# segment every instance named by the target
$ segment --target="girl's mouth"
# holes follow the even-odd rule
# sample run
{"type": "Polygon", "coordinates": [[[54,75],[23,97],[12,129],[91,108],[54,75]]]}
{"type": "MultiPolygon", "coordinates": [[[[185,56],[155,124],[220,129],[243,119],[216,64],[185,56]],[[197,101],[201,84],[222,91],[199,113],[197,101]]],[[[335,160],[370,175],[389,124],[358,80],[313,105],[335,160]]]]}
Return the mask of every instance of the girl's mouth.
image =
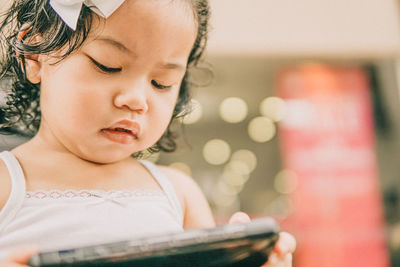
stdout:
{"type": "Polygon", "coordinates": [[[132,131],[128,129],[120,128],[116,127],[118,128],[111,129],[118,132],[122,132],[131,133],[132,135],[132,131]]]}
{"type": "Polygon", "coordinates": [[[111,141],[122,144],[130,144],[137,140],[140,132],[140,124],[136,122],[128,120],[123,120],[116,123],[112,126],[108,128],[105,128],[101,129],[101,133],[108,139],[111,141]]]}
{"type": "Polygon", "coordinates": [[[135,134],[131,131],[127,129],[120,128],[116,128],[112,129],[113,128],[109,128],[105,129],[102,129],[101,132],[105,137],[111,141],[122,144],[130,144],[134,142],[134,141],[138,139],[137,135],[135,134]]]}

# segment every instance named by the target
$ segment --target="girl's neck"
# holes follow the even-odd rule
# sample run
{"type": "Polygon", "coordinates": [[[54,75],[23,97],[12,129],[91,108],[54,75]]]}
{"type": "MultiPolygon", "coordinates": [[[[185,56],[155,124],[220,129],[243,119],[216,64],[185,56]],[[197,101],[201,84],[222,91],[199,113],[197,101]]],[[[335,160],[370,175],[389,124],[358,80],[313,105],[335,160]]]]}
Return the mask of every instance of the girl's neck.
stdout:
{"type": "Polygon", "coordinates": [[[41,162],[46,162],[47,166],[59,169],[63,166],[68,166],[72,169],[94,172],[102,172],[106,173],[110,171],[112,172],[116,169],[120,168],[124,168],[124,166],[140,165],[134,158],[128,157],[116,162],[108,163],[98,163],[81,158],[64,147],[59,145],[50,145],[46,142],[38,135],[37,135],[27,142],[17,147],[11,151],[22,164],[25,163],[37,164],[38,166],[42,165],[41,162]]]}
{"type": "Polygon", "coordinates": [[[139,162],[131,157],[117,162],[106,164],[100,164],[84,160],[67,151],[50,148],[40,142],[40,139],[33,138],[33,139],[11,151],[17,158],[23,169],[29,191],[42,190],[51,190],[55,189],[59,190],[72,189],[78,190],[85,189],[117,190],[126,189],[144,189],[154,189],[154,182],[148,183],[152,180],[139,162]],[[147,177],[145,182],[140,177],[147,177]]]}

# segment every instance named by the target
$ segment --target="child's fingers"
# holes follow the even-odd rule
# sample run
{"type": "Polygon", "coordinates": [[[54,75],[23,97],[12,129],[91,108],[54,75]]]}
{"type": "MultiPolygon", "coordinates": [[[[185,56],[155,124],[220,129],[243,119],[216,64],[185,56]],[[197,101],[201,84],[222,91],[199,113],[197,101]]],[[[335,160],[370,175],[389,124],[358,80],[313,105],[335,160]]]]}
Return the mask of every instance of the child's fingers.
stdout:
{"type": "Polygon", "coordinates": [[[285,258],[285,266],[287,267],[291,267],[292,265],[292,253],[290,253],[286,255],[285,258]]]}
{"type": "MultiPolygon", "coordinates": [[[[294,237],[290,234],[286,232],[280,232],[278,241],[274,248],[274,249],[269,258],[268,262],[261,267],[292,267],[292,254],[296,247],[296,241],[294,237]]],[[[246,213],[242,212],[235,212],[229,220],[229,224],[238,223],[246,223],[251,221],[250,217],[246,213]]]]}
{"type": "Polygon", "coordinates": [[[233,214],[229,220],[228,224],[242,223],[246,223],[251,221],[250,217],[245,213],[243,212],[237,212],[233,214]]]}
{"type": "Polygon", "coordinates": [[[261,266],[264,267],[292,267],[292,255],[293,254],[289,253],[284,256],[281,255],[281,256],[274,252],[269,256],[269,258],[268,262],[261,266]]]}
{"type": "Polygon", "coordinates": [[[274,251],[280,255],[284,255],[289,253],[293,253],[295,251],[296,245],[296,241],[294,237],[290,234],[286,232],[281,232],[277,243],[275,246],[274,251]]]}

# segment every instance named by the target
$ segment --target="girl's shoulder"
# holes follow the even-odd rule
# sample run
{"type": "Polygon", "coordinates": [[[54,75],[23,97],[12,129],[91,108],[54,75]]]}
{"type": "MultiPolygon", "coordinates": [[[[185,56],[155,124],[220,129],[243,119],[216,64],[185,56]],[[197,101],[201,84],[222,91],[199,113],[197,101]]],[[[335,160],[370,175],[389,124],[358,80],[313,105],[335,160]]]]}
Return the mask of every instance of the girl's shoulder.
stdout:
{"type": "Polygon", "coordinates": [[[189,176],[181,171],[178,170],[171,167],[166,166],[162,165],[157,165],[157,167],[173,186],[175,190],[179,200],[182,206],[183,210],[185,210],[186,202],[186,193],[184,189],[185,187],[189,190],[193,190],[194,189],[192,188],[197,186],[193,179],[189,176]]]}
{"type": "Polygon", "coordinates": [[[11,191],[11,181],[10,179],[8,170],[5,164],[1,159],[0,161],[0,210],[2,209],[7,201],[11,191]]]}
{"type": "Polygon", "coordinates": [[[180,171],[170,167],[158,165],[158,167],[162,173],[166,176],[173,186],[182,205],[185,217],[184,220],[184,228],[198,228],[211,227],[216,226],[207,200],[200,187],[195,180],[188,175],[180,171]]]}
{"type": "Polygon", "coordinates": [[[175,185],[179,186],[179,183],[195,183],[193,179],[190,176],[179,170],[168,166],[162,165],[157,165],[158,169],[167,177],[169,181],[175,185]]]}
{"type": "Polygon", "coordinates": [[[190,193],[193,193],[197,191],[201,191],[200,187],[199,186],[193,178],[181,171],[174,168],[162,165],[156,165],[159,169],[169,181],[173,186],[175,190],[179,197],[187,197],[193,195],[190,193]]]}

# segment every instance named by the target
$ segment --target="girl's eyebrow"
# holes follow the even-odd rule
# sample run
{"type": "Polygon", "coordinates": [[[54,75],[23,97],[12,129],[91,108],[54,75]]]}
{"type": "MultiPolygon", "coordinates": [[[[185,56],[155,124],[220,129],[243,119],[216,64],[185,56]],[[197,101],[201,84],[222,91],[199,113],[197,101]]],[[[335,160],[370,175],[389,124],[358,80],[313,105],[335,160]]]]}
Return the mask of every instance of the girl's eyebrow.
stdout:
{"type": "Polygon", "coordinates": [[[118,41],[110,37],[104,36],[103,37],[99,37],[94,40],[96,40],[105,42],[115,47],[119,50],[125,53],[132,54],[134,53],[128,48],[124,45],[118,41]]]}

